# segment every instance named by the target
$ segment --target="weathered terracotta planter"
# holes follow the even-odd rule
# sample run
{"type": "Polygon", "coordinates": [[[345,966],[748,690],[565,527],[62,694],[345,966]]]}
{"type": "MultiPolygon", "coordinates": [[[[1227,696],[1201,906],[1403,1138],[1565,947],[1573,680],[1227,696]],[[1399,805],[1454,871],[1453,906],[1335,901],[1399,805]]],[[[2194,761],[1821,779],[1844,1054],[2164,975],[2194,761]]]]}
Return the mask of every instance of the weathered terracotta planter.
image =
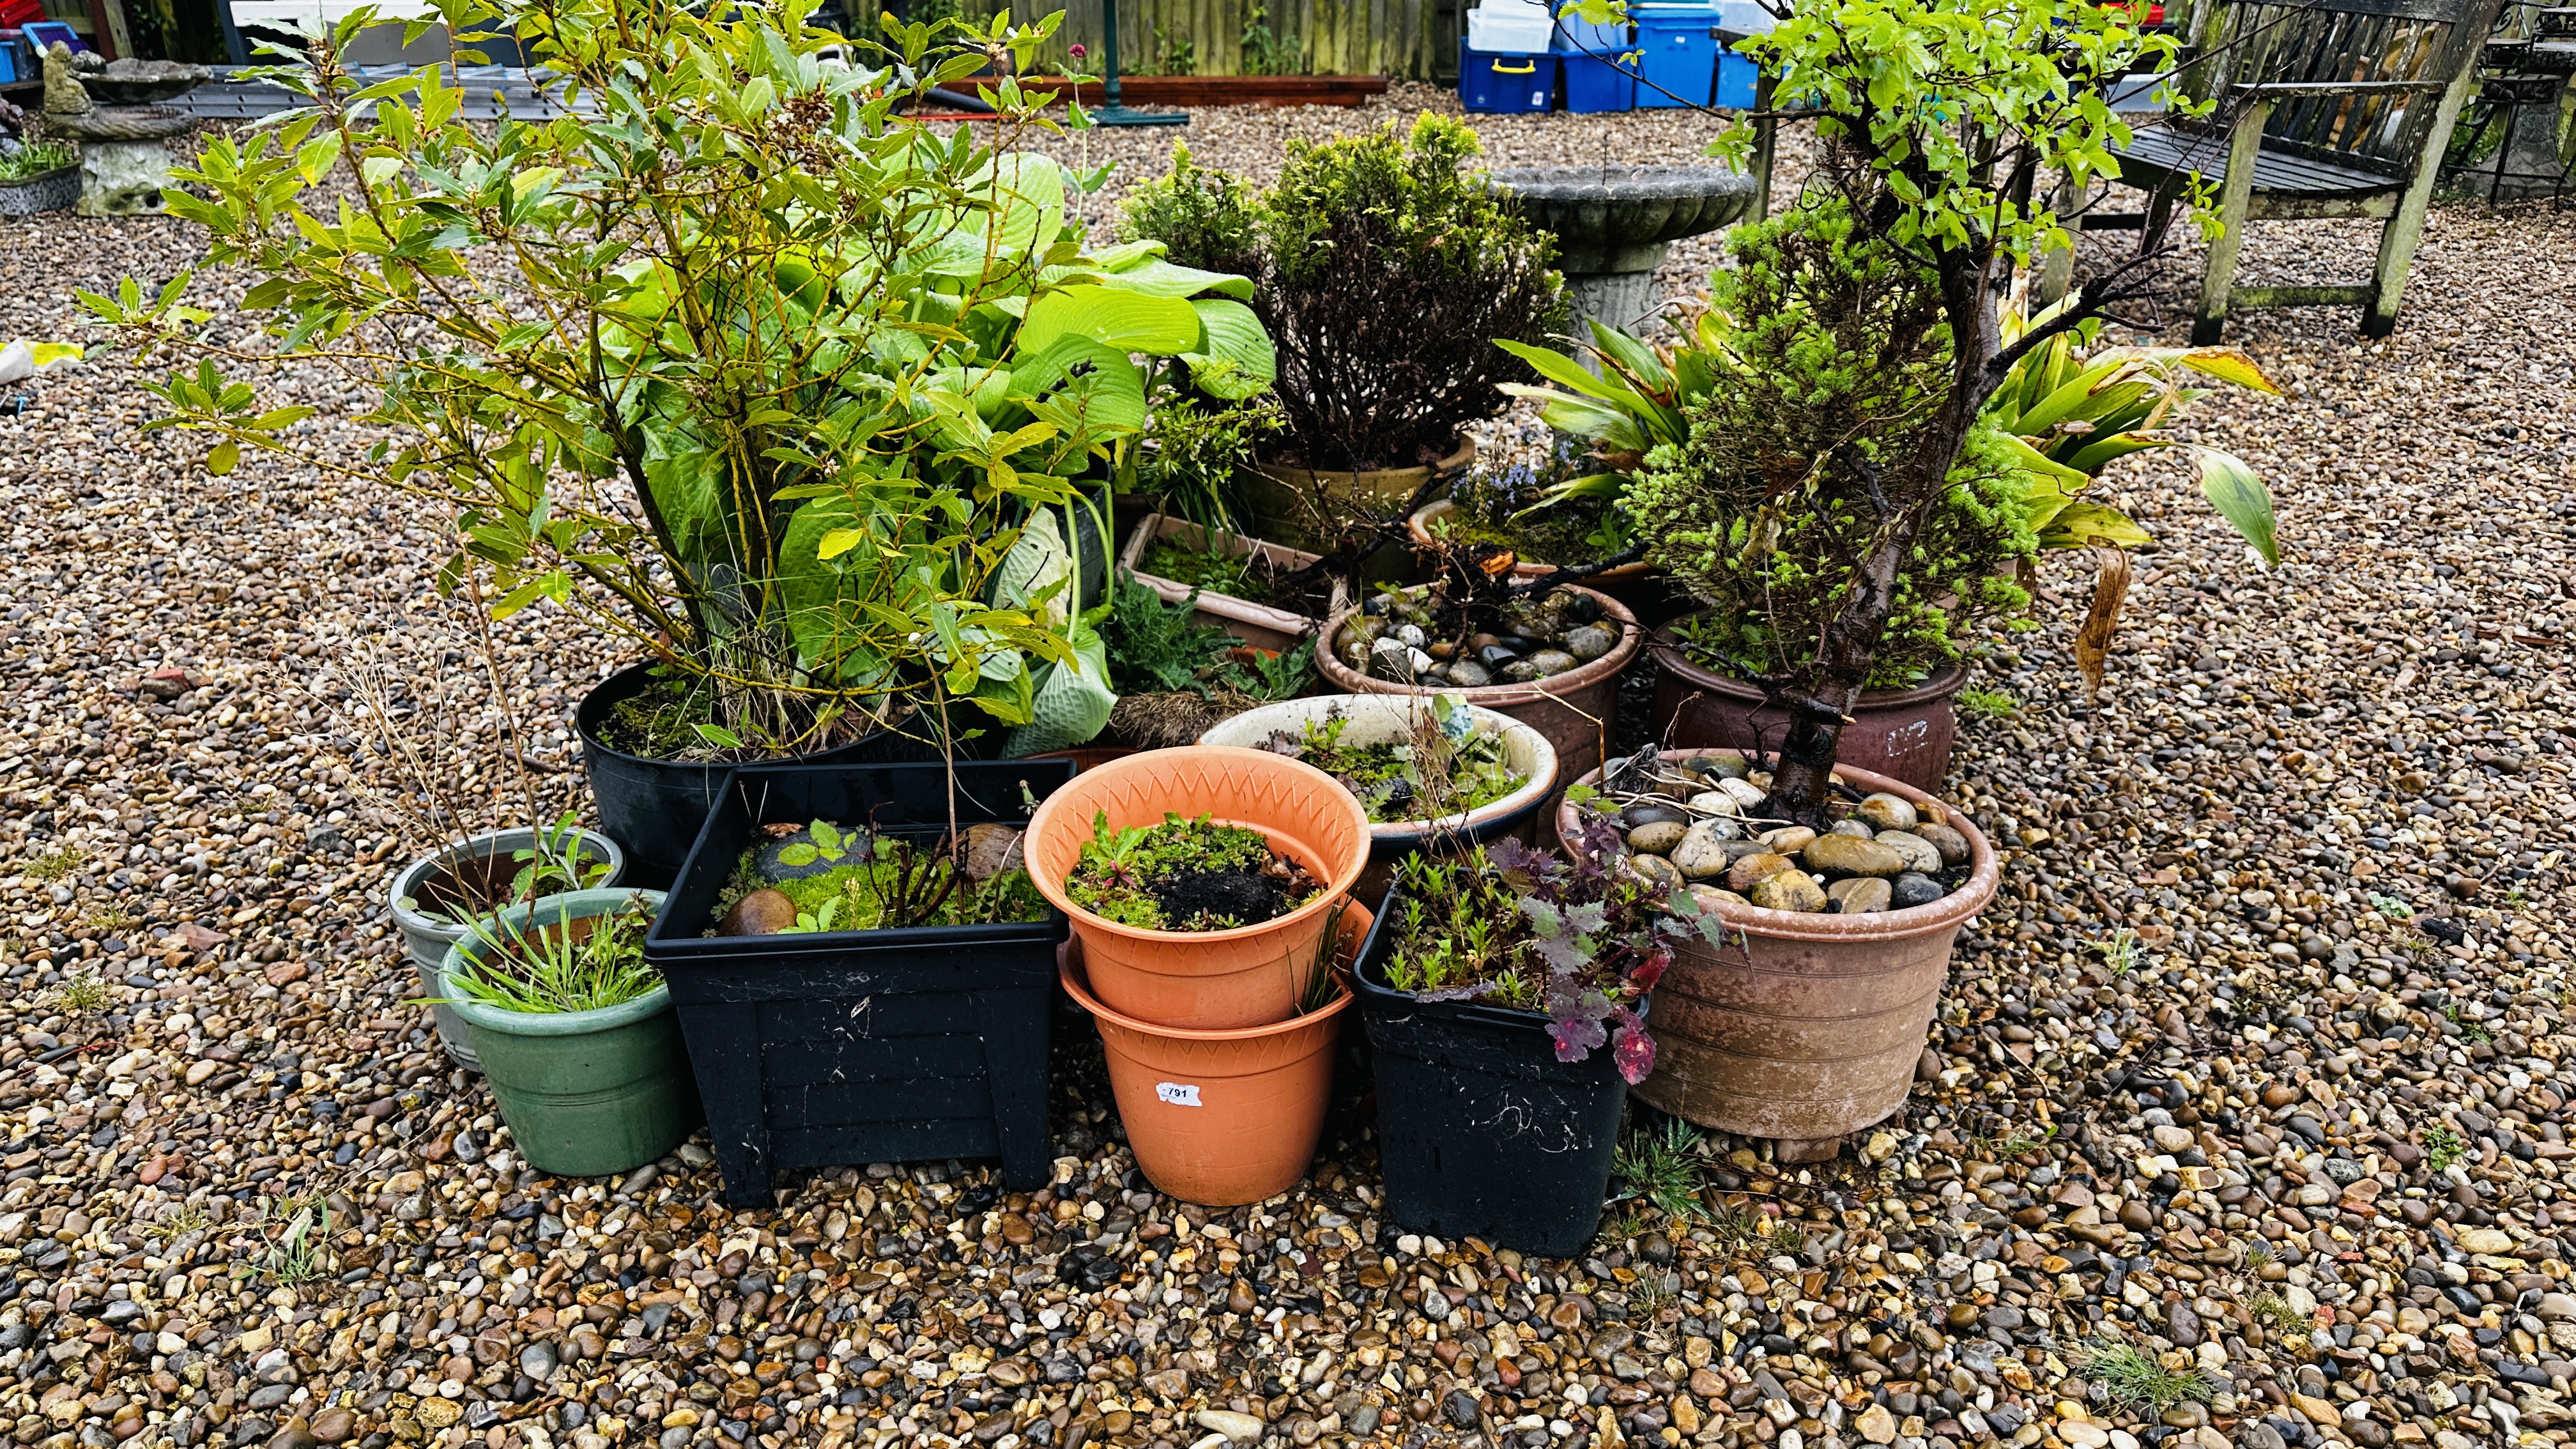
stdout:
{"type": "Polygon", "coordinates": [[[1067,914],[1084,947],[1090,988],[1112,1012],[1169,1028],[1219,1031],[1276,1024],[1290,1017],[1313,970],[1334,903],[1349,894],[1369,860],[1369,823],[1359,802],[1333,778],[1310,766],[1265,751],[1209,746],[1142,752],[1087,769],[1045,798],[1031,819],[1026,838],[1027,865],[1042,896],[1067,914]],[[1188,932],[1147,930],[1107,921],[1073,903],[1064,882],[1103,813],[1108,831],[1158,824],[1173,813],[1256,829],[1327,885],[1306,905],[1270,921],[1227,930],[1188,932]]]}
{"type": "MultiPolygon", "coordinates": [[[[1175,1197],[1208,1206],[1231,1206],[1260,1201],[1293,1188],[1314,1156],[1328,1105],[1336,1044],[1352,996],[1344,983],[1334,1001],[1316,1012],[1267,1025],[1228,1030],[1184,1030],[1141,1021],[1109,1009],[1087,988],[1081,939],[1068,942],[1058,972],[1065,993],[1096,1019],[1122,1124],[1140,1167],[1157,1188],[1175,1197]]],[[[1344,972],[1368,933],[1373,916],[1357,903],[1344,902],[1339,918],[1336,957],[1344,972]]]]}
{"type": "Polygon", "coordinates": [[[1473,439],[1462,435],[1456,449],[1433,465],[1373,470],[1316,470],[1268,462],[1254,464],[1243,479],[1256,524],[1264,537],[1294,544],[1312,543],[1314,534],[1307,526],[1305,503],[1320,489],[1325,498],[1368,506],[1383,516],[1407,504],[1435,473],[1449,477],[1471,465],[1477,452],[1473,439]]]}
{"type": "MultiPolygon", "coordinates": [[[[1785,710],[1767,704],[1760,688],[1694,664],[1669,625],[1655,631],[1647,646],[1658,673],[1654,699],[1654,738],[1668,747],[1687,750],[1718,747],[1769,752],[1778,750],[1790,724],[1785,710]]],[[[1957,734],[1952,699],[1968,680],[1965,668],[1954,664],[1911,689],[1864,691],[1841,734],[1840,757],[1851,764],[1882,773],[1917,789],[1937,791],[1943,783],[1957,734]]]]}
{"type": "MultiPolygon", "coordinates": [[[[1302,569],[1319,561],[1317,555],[1251,538],[1216,533],[1180,518],[1154,513],[1141,520],[1122,551],[1118,564],[1169,604],[1191,599],[1190,585],[1144,572],[1141,559],[1155,541],[1169,539],[1182,548],[1234,557],[1257,558],[1283,569],[1302,569]]],[[[1253,647],[1285,651],[1320,627],[1320,620],[1295,612],[1203,589],[1198,592],[1194,607],[1197,621],[1222,628],[1253,647]]],[[[1340,604],[1340,585],[1334,584],[1334,602],[1340,604]]]]}
{"type": "MultiPolygon", "coordinates": [[[[1470,705],[1472,728],[1502,732],[1509,769],[1527,778],[1520,788],[1475,810],[1447,817],[1370,823],[1370,860],[1354,891],[1359,900],[1383,899],[1398,863],[1437,841],[1464,847],[1512,834],[1526,840],[1557,785],[1556,751],[1540,731],[1510,716],[1470,705]]],[[[1220,723],[1201,737],[1201,744],[1257,748],[1275,732],[1297,730],[1339,708],[1347,721],[1342,738],[1357,746],[1410,737],[1416,713],[1430,710],[1429,700],[1409,696],[1323,695],[1263,705],[1220,723]]]]}
{"type": "MultiPolygon", "coordinates": [[[[1656,1069],[1633,1092],[1658,1109],[1720,1131],[1783,1140],[1786,1161],[1828,1155],[1841,1137],[1884,1119],[1900,1107],[1911,1088],[1959,928],[1986,906],[1999,886],[1999,863],[1988,841],[1971,821],[1899,779],[1844,765],[1836,775],[1861,790],[1894,792],[1963,834],[1971,845],[1971,872],[1963,887],[1931,905],[1864,915],[1811,914],[1719,905],[1730,932],[1723,948],[1685,940],[1658,984],[1649,1029],[1657,1044],[1656,1069]]],[[[1560,831],[1572,827],[1571,805],[1560,806],[1560,831]]],[[[1667,759],[1699,752],[1667,748],[1667,759]]]]}
{"type": "Polygon", "coordinates": [[[1540,680],[1460,690],[1450,686],[1412,686],[1376,679],[1347,667],[1333,646],[1339,632],[1356,614],[1356,609],[1342,611],[1328,622],[1315,656],[1317,668],[1335,688],[1350,693],[1426,696],[1455,692],[1471,703],[1513,717],[1537,729],[1557,752],[1560,784],[1598,766],[1615,728],[1619,677],[1638,652],[1644,636],[1633,613],[1616,599],[1578,586],[1566,586],[1575,592],[1591,594],[1600,605],[1605,620],[1616,622],[1622,632],[1619,643],[1609,654],[1569,671],[1540,680]]]}

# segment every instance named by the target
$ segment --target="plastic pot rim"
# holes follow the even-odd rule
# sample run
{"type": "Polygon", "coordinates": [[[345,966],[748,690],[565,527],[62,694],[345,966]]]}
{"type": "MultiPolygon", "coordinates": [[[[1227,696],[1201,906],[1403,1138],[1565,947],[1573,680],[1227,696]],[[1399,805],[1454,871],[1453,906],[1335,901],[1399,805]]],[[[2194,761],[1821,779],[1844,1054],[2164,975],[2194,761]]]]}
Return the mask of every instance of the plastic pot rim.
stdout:
{"type": "MultiPolygon", "coordinates": [[[[1409,536],[1417,547],[1428,548],[1435,542],[1428,528],[1431,523],[1455,511],[1458,507],[1454,499],[1431,500],[1408,516],[1407,523],[1409,536]]],[[[1627,582],[1641,578],[1652,571],[1653,565],[1646,560],[1640,559],[1586,577],[1588,582],[1627,582]]],[[[1522,560],[1514,564],[1512,574],[1517,579],[1525,580],[1547,576],[1561,566],[1553,563],[1522,560]]]]}
{"type": "Polygon", "coordinates": [[[1342,629],[1359,614],[1361,604],[1345,608],[1325,623],[1315,655],[1316,667],[1337,689],[1357,693],[1427,696],[1452,692],[1463,694],[1468,703],[1495,709],[1547,699],[1559,701],[1614,678],[1630,664],[1643,645],[1644,634],[1633,612],[1614,598],[1576,583],[1561,587],[1594,598],[1605,618],[1615,620],[1621,628],[1620,640],[1609,653],[1569,671],[1532,681],[1467,687],[1445,684],[1403,684],[1374,678],[1349,668],[1333,649],[1342,629]]]}
{"type": "MultiPolygon", "coordinates": [[[[472,999],[456,983],[473,943],[470,939],[452,945],[440,971],[444,1001],[472,1026],[520,1037],[566,1037],[583,1035],[633,1024],[670,1009],[671,1000],[667,981],[631,1001],[612,1006],[567,1013],[510,1012],[472,999]]],[[[479,920],[522,925],[549,906],[558,907],[547,923],[606,914],[640,897],[658,911],[666,893],[642,888],[607,887],[554,894],[528,904],[512,906],[479,920]]]]}
{"type": "MultiPolygon", "coordinates": [[[[515,837],[526,836],[532,845],[540,832],[531,827],[517,826],[476,833],[417,859],[393,877],[387,891],[388,908],[399,929],[455,943],[467,936],[468,924],[443,922],[403,906],[403,900],[414,895],[413,888],[429,871],[461,858],[488,858],[520,847],[515,837]]],[[[584,848],[583,857],[596,857],[611,868],[606,884],[598,889],[613,889],[625,866],[624,850],[605,832],[577,825],[573,830],[584,848]]]]}
{"type": "MultiPolygon", "coordinates": [[[[1308,773],[1344,799],[1361,827],[1352,860],[1342,863],[1315,897],[1297,909],[1258,923],[1221,930],[1197,932],[1150,930],[1113,922],[1072,902],[1062,879],[1048,879],[1052,873],[1031,869],[1031,877],[1043,897],[1066,917],[1106,934],[1149,943],[1225,943],[1258,938],[1301,922],[1347,896],[1369,863],[1371,839],[1365,810],[1337,780],[1310,765],[1268,752],[1241,747],[1193,744],[1176,748],[1183,751],[1221,751],[1308,773]]],[[[1130,769],[1157,768],[1146,763],[1175,751],[1150,749],[1087,770],[1076,779],[1130,769]]],[[[1033,841],[1052,820],[1059,802],[1071,796],[1071,790],[1050,794],[1030,817],[1025,834],[1033,841]]],[[[1232,820],[1219,822],[1251,826],[1251,821],[1232,820]]],[[[1092,829],[1091,821],[1081,821],[1078,828],[1092,829]]],[[[1189,819],[1187,811],[1173,810],[1189,819]]]]}
{"type": "MultiPolygon", "coordinates": [[[[1469,703],[1472,726],[1519,740],[1535,753],[1529,779],[1506,795],[1473,810],[1445,816],[1369,823],[1372,844],[1402,846],[1426,836],[1470,832],[1538,807],[1555,788],[1559,764],[1557,753],[1542,731],[1499,711],[1469,703]]],[[[1208,737],[1266,716],[1296,724],[1340,706],[1352,720],[1363,711],[1428,708],[1429,696],[1406,695],[1333,694],[1310,696],[1265,704],[1221,722],[1201,737],[1201,744],[1225,744],[1208,737]]]]}
{"type": "MultiPolygon", "coordinates": [[[[674,769],[699,769],[720,772],[744,765],[798,764],[863,741],[868,735],[796,754],[755,761],[689,761],[634,754],[605,743],[596,730],[592,707],[594,700],[620,681],[637,674],[650,674],[662,661],[646,660],[629,664],[592,683],[575,707],[575,731],[583,743],[585,758],[594,751],[603,756],[642,765],[674,769]]],[[[911,714],[897,717],[896,724],[878,723],[870,733],[893,729],[911,714]]]]}
{"type": "MultiPolygon", "coordinates": [[[[1759,703],[1766,698],[1761,689],[1734,676],[1718,673],[1692,660],[1678,636],[1675,626],[1696,614],[1664,624],[1652,632],[1646,646],[1658,668],[1699,689],[1739,701],[1759,703]]],[[[1964,664],[1952,661],[1919,684],[1891,690],[1864,690],[1857,707],[1874,710],[1899,709],[1955,696],[1965,685],[1969,674],[1964,664]]]]}
{"type": "Polygon", "coordinates": [[[1340,988],[1334,1001],[1320,1009],[1258,1026],[1220,1029],[1199,1029],[1168,1026],[1131,1017],[1106,1006],[1089,992],[1087,980],[1068,951],[1059,955],[1058,978],[1060,985],[1078,1006],[1102,1023],[1154,1038],[1204,1043],[1235,1043],[1282,1035],[1319,1025],[1350,1008],[1358,998],[1349,983],[1336,972],[1336,981],[1340,988]]]}

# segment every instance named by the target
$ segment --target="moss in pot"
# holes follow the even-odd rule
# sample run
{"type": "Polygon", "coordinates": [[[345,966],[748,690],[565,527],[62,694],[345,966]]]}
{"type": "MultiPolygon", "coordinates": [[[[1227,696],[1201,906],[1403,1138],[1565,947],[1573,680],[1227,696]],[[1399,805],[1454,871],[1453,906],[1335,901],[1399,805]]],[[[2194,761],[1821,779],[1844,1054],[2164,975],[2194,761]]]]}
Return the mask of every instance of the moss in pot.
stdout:
{"type": "Polygon", "coordinates": [[[995,823],[970,827],[959,844],[911,839],[815,820],[802,827],[784,823],[764,827],[764,840],[742,851],[733,876],[717,899],[720,920],[706,935],[795,934],[1034,922],[1048,913],[1022,862],[1021,831],[995,823]]]}

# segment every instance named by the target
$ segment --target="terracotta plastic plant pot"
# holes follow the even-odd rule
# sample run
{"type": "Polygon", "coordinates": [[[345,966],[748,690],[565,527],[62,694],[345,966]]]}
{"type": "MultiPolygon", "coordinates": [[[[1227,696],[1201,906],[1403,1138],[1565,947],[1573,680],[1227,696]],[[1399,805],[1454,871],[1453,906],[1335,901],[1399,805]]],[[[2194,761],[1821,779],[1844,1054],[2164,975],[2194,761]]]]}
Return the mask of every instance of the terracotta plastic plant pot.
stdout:
{"type": "MultiPolygon", "coordinates": [[[[1687,749],[1723,748],[1776,751],[1790,724],[1785,710],[1767,703],[1759,687],[1711,671],[1691,661],[1670,625],[1655,631],[1648,646],[1658,672],[1654,698],[1654,738],[1668,747],[1687,749]]],[[[1865,690],[1841,733],[1840,757],[1858,766],[1879,771],[1917,789],[1938,790],[1944,779],[1957,732],[1952,699],[1968,680],[1965,668],[1952,664],[1919,686],[1902,690],[1865,690]]]]}
{"type": "MultiPolygon", "coordinates": [[[[1724,904],[1715,907],[1730,929],[1722,949],[1686,939],[1658,984],[1649,1029],[1657,1044],[1656,1069],[1633,1093],[1650,1105],[1708,1128],[1824,1149],[1895,1112],[1909,1093],[1944,982],[1955,935],[1993,898],[1999,883],[1999,863],[1987,839],[1966,817],[1903,781],[1862,768],[1837,766],[1837,777],[1862,791],[1895,793],[1965,836],[1972,850],[1970,876],[1960,889],[1928,905],[1870,914],[1798,913],[1724,904]]],[[[1572,829],[1574,805],[1560,804],[1559,829],[1572,829]]],[[[1666,759],[1704,751],[1667,749],[1666,759]]],[[[1597,785],[1597,770],[1579,783],[1597,785]]],[[[1789,1161],[1824,1153],[1791,1153],[1789,1161]]]]}
{"type": "MultiPolygon", "coordinates": [[[[1526,782],[1507,795],[1474,810],[1439,818],[1370,823],[1370,860],[1354,890],[1359,899],[1382,899],[1398,863],[1436,841],[1466,846],[1510,835],[1527,840],[1539,821],[1540,811],[1556,788],[1557,758],[1553,746],[1533,727],[1499,712],[1469,705],[1471,729],[1502,733],[1508,766],[1526,782]]],[[[1323,695],[1260,706],[1220,723],[1201,737],[1201,744],[1257,748],[1275,732],[1296,733],[1338,709],[1347,721],[1341,739],[1355,746],[1411,737],[1418,717],[1430,712],[1430,700],[1413,696],[1323,695]]]]}
{"type": "Polygon", "coordinates": [[[1046,798],[1030,821],[1025,854],[1034,882],[1046,899],[1065,911],[1084,946],[1090,981],[1100,1000],[1118,1014],[1168,1027],[1205,1031],[1264,1026],[1290,1018],[1314,966],[1334,901],[1348,894],[1369,860],[1369,824],[1360,803],[1333,778],[1301,762],[1253,749],[1192,746],[1134,754],[1087,770],[1046,798]],[[1064,883],[1104,812],[1108,831],[1160,824],[1168,813],[1253,828],[1327,885],[1308,904],[1271,921],[1226,930],[1191,932],[1144,930],[1107,921],[1073,904],[1064,883]]]}
{"type": "Polygon", "coordinates": [[[1426,696],[1446,692],[1461,693],[1470,704],[1492,709],[1535,727],[1557,752],[1560,782],[1597,767],[1615,730],[1619,677],[1640,649],[1644,636],[1633,613],[1617,600],[1589,589],[1568,585],[1573,591],[1590,594],[1601,604],[1604,618],[1620,626],[1621,640],[1609,654],[1569,671],[1536,681],[1457,690],[1453,687],[1405,685],[1372,678],[1349,668],[1340,658],[1333,641],[1357,610],[1344,610],[1328,622],[1315,656],[1317,668],[1335,688],[1351,693],[1426,696]]]}
{"type": "MultiPolygon", "coordinates": [[[[1258,558],[1284,570],[1302,569],[1319,561],[1317,555],[1256,539],[1211,532],[1180,518],[1155,513],[1147,515],[1131,534],[1119,560],[1120,566],[1170,604],[1191,599],[1191,586],[1145,572],[1141,562],[1146,551],[1156,540],[1171,539],[1179,548],[1240,558],[1258,558]]],[[[1197,621],[1220,627],[1257,649],[1287,650],[1320,627],[1320,621],[1296,612],[1202,589],[1197,593],[1194,609],[1197,621]]],[[[1336,581],[1332,597],[1339,603],[1341,586],[1336,581]]]]}
{"type": "MultiPolygon", "coordinates": [[[[1302,1177],[1317,1148],[1329,1099],[1336,1047],[1351,995],[1345,983],[1331,1003],[1317,1012],[1268,1025],[1231,1030],[1182,1030],[1135,1019],[1106,1007],[1086,987],[1082,939],[1068,942],[1059,977],[1068,995],[1095,1018],[1118,1109],[1138,1165],[1158,1189],[1176,1198],[1214,1208],[1249,1204],[1286,1192],[1302,1177]]],[[[1346,963],[1365,939],[1373,917],[1366,908],[1346,901],[1341,908],[1337,956],[1346,963]]]]}
{"type": "Polygon", "coordinates": [[[1317,470],[1269,462],[1254,463],[1243,477],[1255,524],[1262,536],[1297,546],[1315,542],[1307,517],[1309,501],[1317,497],[1367,508],[1383,517],[1408,503],[1435,474],[1452,477],[1472,464],[1477,453],[1473,439],[1462,435],[1455,450],[1432,465],[1378,470],[1317,470]]]}

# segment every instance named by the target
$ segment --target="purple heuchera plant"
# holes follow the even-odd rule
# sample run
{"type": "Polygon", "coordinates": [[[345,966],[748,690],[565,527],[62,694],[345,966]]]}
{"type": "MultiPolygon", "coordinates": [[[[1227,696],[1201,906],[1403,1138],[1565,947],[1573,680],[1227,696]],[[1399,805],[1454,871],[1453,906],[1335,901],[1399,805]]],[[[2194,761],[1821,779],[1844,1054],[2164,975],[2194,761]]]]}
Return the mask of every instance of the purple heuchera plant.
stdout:
{"type": "MultiPolygon", "coordinates": [[[[1498,927],[1499,942],[1467,941],[1461,960],[1448,945],[1420,953],[1423,976],[1413,994],[1425,1000],[1493,999],[1501,972],[1518,968],[1521,947],[1547,971],[1535,1005],[1546,1013],[1557,1059],[1571,1064],[1608,1043],[1621,1076],[1633,1085],[1652,1072],[1656,1048],[1635,1008],[1671,962],[1671,940],[1694,932],[1716,944],[1723,930],[1686,890],[1668,891],[1624,869],[1613,838],[1569,840],[1571,860],[1505,838],[1482,847],[1482,866],[1469,861],[1456,883],[1470,896],[1511,896],[1521,920],[1498,927]],[[1442,981],[1443,968],[1461,973],[1442,981]]],[[[1408,899],[1406,925],[1424,921],[1424,908],[1408,899]]],[[[1450,908],[1474,909],[1475,901],[1450,902],[1450,908]]],[[[1463,936],[1479,936],[1472,922],[1463,936]]]]}

